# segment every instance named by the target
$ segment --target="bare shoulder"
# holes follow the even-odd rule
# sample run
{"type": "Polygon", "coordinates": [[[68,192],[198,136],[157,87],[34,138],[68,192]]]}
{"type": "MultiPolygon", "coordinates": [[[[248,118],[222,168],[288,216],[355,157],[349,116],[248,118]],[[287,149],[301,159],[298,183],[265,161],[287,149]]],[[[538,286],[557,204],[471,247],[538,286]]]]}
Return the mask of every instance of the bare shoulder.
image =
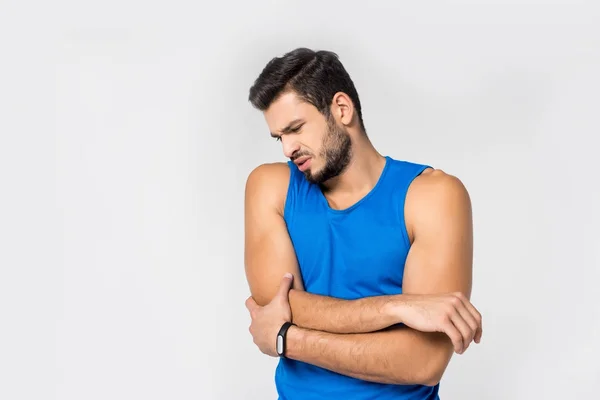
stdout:
{"type": "Polygon", "coordinates": [[[246,204],[255,204],[260,203],[276,207],[279,212],[282,212],[288,188],[290,176],[290,169],[287,163],[278,162],[272,163],[265,163],[258,166],[253,169],[248,176],[245,190],[246,204]]]}
{"type": "Polygon", "coordinates": [[[469,200],[469,194],[463,182],[457,177],[439,169],[428,168],[422,172],[419,176],[415,178],[409,189],[407,196],[410,201],[418,203],[425,202],[443,203],[449,200],[464,201],[469,200]]]}
{"type": "Polygon", "coordinates": [[[436,224],[445,221],[455,221],[460,220],[468,222],[471,217],[471,201],[470,196],[464,184],[459,178],[440,169],[428,168],[413,180],[408,190],[405,207],[406,219],[411,237],[415,226],[436,224]]]}

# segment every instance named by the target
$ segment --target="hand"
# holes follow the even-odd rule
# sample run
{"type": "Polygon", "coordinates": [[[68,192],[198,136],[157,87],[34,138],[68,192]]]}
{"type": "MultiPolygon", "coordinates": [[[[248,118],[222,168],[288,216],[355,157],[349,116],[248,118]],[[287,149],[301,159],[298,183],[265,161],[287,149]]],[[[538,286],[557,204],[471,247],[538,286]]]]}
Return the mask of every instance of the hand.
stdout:
{"type": "Polygon", "coordinates": [[[465,352],[472,341],[479,343],[482,335],[482,317],[478,311],[462,293],[457,293],[426,295],[405,294],[398,296],[399,302],[396,308],[396,313],[400,318],[401,322],[414,329],[424,332],[445,332],[452,341],[456,353],[461,354],[465,352]]]}
{"type": "Polygon", "coordinates": [[[253,337],[254,342],[264,354],[275,357],[278,356],[276,349],[277,334],[284,323],[291,321],[291,308],[289,304],[288,295],[293,279],[293,275],[288,273],[283,278],[278,291],[270,303],[262,307],[257,304],[251,296],[246,300],[245,304],[250,313],[252,320],[249,330],[253,337]]]}

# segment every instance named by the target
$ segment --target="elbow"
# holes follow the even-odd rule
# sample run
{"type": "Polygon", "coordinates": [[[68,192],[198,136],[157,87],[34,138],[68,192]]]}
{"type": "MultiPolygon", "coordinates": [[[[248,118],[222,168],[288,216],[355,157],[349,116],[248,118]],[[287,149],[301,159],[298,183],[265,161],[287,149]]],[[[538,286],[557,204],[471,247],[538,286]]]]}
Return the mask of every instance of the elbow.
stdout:
{"type": "Polygon", "coordinates": [[[433,387],[439,384],[442,378],[444,371],[442,367],[437,369],[430,369],[432,370],[424,369],[415,375],[414,371],[411,378],[407,378],[405,370],[401,376],[400,372],[396,373],[386,379],[384,379],[380,382],[384,383],[388,383],[398,385],[420,385],[424,386],[433,387]]]}
{"type": "Polygon", "coordinates": [[[419,385],[433,387],[437,386],[440,382],[454,353],[454,347],[452,342],[446,334],[437,332],[435,333],[425,333],[414,330],[402,330],[406,333],[402,338],[404,342],[398,353],[393,355],[392,362],[388,371],[388,377],[389,383],[401,385],[419,385]]]}
{"type": "Polygon", "coordinates": [[[423,378],[421,384],[425,386],[429,386],[432,387],[438,385],[442,379],[443,371],[439,372],[437,372],[426,374],[423,378]]]}
{"type": "Polygon", "coordinates": [[[421,384],[425,386],[435,386],[439,384],[445,372],[453,353],[453,349],[445,346],[440,348],[430,357],[422,368],[421,367],[422,374],[419,379],[421,384]]]}
{"type": "Polygon", "coordinates": [[[432,365],[428,367],[424,370],[422,375],[419,380],[419,384],[432,387],[439,384],[445,371],[445,365],[440,363],[436,365],[432,365]]]}
{"type": "Polygon", "coordinates": [[[441,360],[435,360],[430,359],[425,363],[419,366],[419,365],[414,364],[409,378],[406,368],[399,368],[393,372],[391,376],[383,381],[385,383],[389,383],[399,385],[419,385],[433,387],[439,384],[445,371],[447,363],[446,363],[441,360]]]}

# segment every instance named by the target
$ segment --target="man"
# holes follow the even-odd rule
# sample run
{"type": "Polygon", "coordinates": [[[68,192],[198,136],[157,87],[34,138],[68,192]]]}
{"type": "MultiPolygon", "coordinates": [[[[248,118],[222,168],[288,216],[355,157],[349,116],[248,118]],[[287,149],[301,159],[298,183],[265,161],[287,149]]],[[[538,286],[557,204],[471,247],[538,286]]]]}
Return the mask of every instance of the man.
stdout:
{"type": "Polygon", "coordinates": [[[252,296],[245,302],[252,319],[250,330],[255,343],[264,354],[280,358],[274,379],[280,399],[437,399],[440,380],[454,352],[464,353],[472,341],[479,343],[482,334],[481,315],[469,301],[472,281],[472,219],[469,195],[459,179],[434,168],[380,155],[369,140],[362,117],[360,100],[352,81],[335,53],[299,48],[269,62],[250,90],[250,103],[263,112],[272,137],[281,143],[288,163],[266,163],[255,168],[247,178],[245,198],[245,268],[252,296]]]}

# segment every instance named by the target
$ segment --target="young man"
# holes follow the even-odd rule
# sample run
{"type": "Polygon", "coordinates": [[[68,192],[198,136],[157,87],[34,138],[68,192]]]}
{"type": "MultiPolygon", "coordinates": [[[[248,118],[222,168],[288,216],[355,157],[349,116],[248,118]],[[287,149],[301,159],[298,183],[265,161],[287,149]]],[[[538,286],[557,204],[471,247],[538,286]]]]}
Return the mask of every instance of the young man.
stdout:
{"type": "Polygon", "coordinates": [[[381,399],[437,399],[440,380],[454,352],[463,353],[473,341],[479,343],[482,334],[481,315],[469,301],[472,281],[472,219],[469,195],[459,179],[440,170],[379,154],[368,138],[362,117],[360,100],[352,81],[335,53],[299,48],[269,62],[250,90],[250,103],[263,112],[272,137],[281,143],[288,163],[266,163],[255,168],[247,178],[245,200],[245,269],[252,296],[245,302],[252,319],[250,330],[255,343],[264,354],[280,358],[274,379],[280,399],[381,399]]]}

